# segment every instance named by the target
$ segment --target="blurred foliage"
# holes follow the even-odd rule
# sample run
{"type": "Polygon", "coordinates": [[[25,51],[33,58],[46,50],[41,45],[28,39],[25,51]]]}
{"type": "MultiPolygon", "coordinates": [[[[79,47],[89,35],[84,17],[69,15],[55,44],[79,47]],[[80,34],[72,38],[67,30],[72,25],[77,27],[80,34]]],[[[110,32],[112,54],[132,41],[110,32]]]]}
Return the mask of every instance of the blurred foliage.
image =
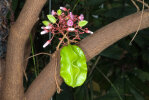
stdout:
{"type": "MultiPolygon", "coordinates": [[[[91,73],[88,77],[85,83],[80,87],[72,88],[63,83],[61,87],[64,90],[59,94],[55,93],[52,100],[122,100],[149,100],[149,43],[149,29],[143,29],[145,30],[139,31],[139,33],[133,42],[131,46],[129,46],[129,43],[132,38],[134,34],[128,36],[120,40],[108,48],[88,62],[88,72],[91,73]],[[97,61],[97,59],[99,56],[101,60],[97,61]]],[[[90,30],[95,31],[100,28],[110,23],[123,17],[136,12],[137,10],[130,0],[52,0],[52,9],[57,9],[61,6],[65,6],[68,8],[73,9],[73,13],[78,14],[85,14],[85,19],[89,21],[88,26],[90,30]]],[[[56,36],[50,46],[45,49],[42,48],[43,43],[49,38],[48,35],[42,36],[40,34],[41,29],[40,28],[42,25],[41,21],[46,18],[46,16],[49,12],[49,3],[47,2],[40,14],[40,19],[35,28],[36,32],[35,36],[33,40],[31,39],[34,43],[32,45],[33,51],[31,54],[32,56],[34,51],[35,55],[40,52],[46,52],[51,53],[55,51],[55,48],[58,42],[58,38],[56,36]]],[[[34,72],[40,72],[43,68],[49,61],[49,56],[45,55],[37,56],[33,59],[30,59],[28,65],[27,69],[27,73],[29,81],[28,82],[24,81],[24,85],[27,89],[28,87],[35,78],[37,73],[34,72]]],[[[24,4],[24,0],[20,1],[21,0],[13,0],[12,5],[13,11],[14,9],[15,19],[16,19],[20,12],[24,4]]],[[[143,4],[136,2],[141,9],[143,4]]],[[[82,39],[86,37],[86,35],[82,35],[82,39]]],[[[149,1],[145,0],[146,3],[149,3],[149,1]]]]}
{"type": "Polygon", "coordinates": [[[6,53],[7,38],[9,30],[7,21],[7,17],[6,17],[9,11],[9,4],[8,6],[9,0],[1,0],[0,3],[0,59],[5,57],[6,53]]]}

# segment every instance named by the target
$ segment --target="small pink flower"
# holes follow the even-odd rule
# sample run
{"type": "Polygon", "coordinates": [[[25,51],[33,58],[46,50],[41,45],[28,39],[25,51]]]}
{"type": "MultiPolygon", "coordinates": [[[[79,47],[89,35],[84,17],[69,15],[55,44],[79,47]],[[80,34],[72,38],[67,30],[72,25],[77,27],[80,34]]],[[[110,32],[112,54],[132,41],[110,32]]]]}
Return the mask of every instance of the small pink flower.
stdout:
{"type": "Polygon", "coordinates": [[[52,27],[48,25],[49,26],[43,27],[40,28],[46,30],[48,29],[51,29],[52,27]]]}
{"type": "Polygon", "coordinates": [[[67,23],[68,26],[73,26],[73,21],[72,20],[68,20],[67,23]]]}
{"type": "Polygon", "coordinates": [[[62,38],[59,38],[60,41],[62,38]]]}
{"type": "Polygon", "coordinates": [[[67,8],[63,7],[60,7],[61,10],[66,11],[67,11],[67,8]]]}
{"type": "Polygon", "coordinates": [[[53,27],[50,26],[46,26],[46,29],[51,29],[53,27]]]}
{"type": "Polygon", "coordinates": [[[67,28],[67,31],[75,31],[75,28],[67,28]]]}
{"type": "Polygon", "coordinates": [[[87,33],[93,34],[93,32],[89,30],[84,31],[87,33]]]}
{"type": "MultiPolygon", "coordinates": [[[[51,42],[52,41],[54,36],[57,34],[59,34],[59,33],[63,35],[64,34],[68,34],[67,37],[69,39],[71,40],[69,41],[76,43],[76,41],[81,40],[80,37],[80,35],[86,33],[93,34],[93,32],[89,30],[87,29],[89,28],[85,28],[85,29],[79,26],[81,26],[81,23],[79,23],[81,20],[83,24],[83,20],[85,23],[84,16],[83,14],[78,15],[80,16],[76,15],[75,15],[71,12],[70,11],[70,10],[64,7],[60,7],[60,9],[56,12],[56,11],[52,10],[51,15],[53,15],[55,18],[56,19],[52,18],[52,16],[50,20],[54,19],[54,20],[57,19],[57,22],[55,23],[51,23],[45,22],[44,25],[46,25],[40,28],[44,30],[40,33],[42,35],[47,33],[47,35],[49,31],[50,32],[52,33],[52,38],[47,41],[46,42],[43,46],[43,48],[47,47],[51,42]],[[69,33],[71,34],[71,32],[75,33],[75,36],[71,36],[70,38],[69,33]],[[60,12],[61,14],[60,15],[58,14],[57,13],[58,12],[59,13],[59,10],[60,12]],[[74,41],[71,41],[72,40],[74,41]]],[[[62,39],[64,38],[57,38],[61,41],[63,42],[60,44],[64,45],[67,43],[65,43],[66,41],[62,39]]]]}
{"type": "Polygon", "coordinates": [[[70,17],[73,21],[74,18],[74,14],[73,16],[72,12],[70,12],[70,17]]]}
{"type": "Polygon", "coordinates": [[[82,13],[78,18],[82,21],[83,19],[84,21],[84,15],[82,13]]]}
{"type": "Polygon", "coordinates": [[[51,40],[49,40],[43,45],[43,49],[44,48],[51,43],[51,40]]]}
{"type": "Polygon", "coordinates": [[[51,13],[52,15],[56,15],[56,13],[53,9],[51,13]]]}

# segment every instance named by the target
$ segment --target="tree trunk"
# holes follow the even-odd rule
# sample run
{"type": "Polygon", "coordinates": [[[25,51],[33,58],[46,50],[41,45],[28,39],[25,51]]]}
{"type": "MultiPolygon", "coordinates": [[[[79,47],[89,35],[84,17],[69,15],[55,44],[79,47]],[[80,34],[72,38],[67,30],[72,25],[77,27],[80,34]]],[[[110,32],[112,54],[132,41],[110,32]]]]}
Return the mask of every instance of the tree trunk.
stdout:
{"type": "Polygon", "coordinates": [[[9,1],[11,0],[0,0],[0,96],[1,98],[2,90],[2,81],[4,78],[5,65],[5,61],[6,49],[7,38],[9,30],[7,23],[6,17],[9,11],[10,5],[9,1]]]}
{"type": "Polygon", "coordinates": [[[2,88],[2,82],[4,74],[5,64],[5,60],[4,59],[0,59],[0,96],[1,98],[2,88]]]}
{"type": "MultiPolygon", "coordinates": [[[[25,94],[24,95],[23,80],[23,72],[25,52],[25,46],[32,28],[35,23],[38,19],[38,16],[40,12],[46,1],[47,0],[26,0],[26,2],[17,20],[13,26],[11,28],[9,37],[8,42],[8,46],[6,60],[6,67],[4,80],[2,86],[3,88],[2,93],[2,100],[49,100],[56,90],[56,86],[54,76],[54,70],[56,66],[57,68],[57,79],[59,84],[61,84],[62,80],[59,76],[59,66],[57,66],[56,62],[58,58],[55,53],[52,56],[51,62],[47,65],[39,75],[33,82],[25,94]]],[[[103,50],[112,44],[124,37],[136,31],[138,27],[140,18],[140,12],[137,13],[118,20],[96,31],[94,35],[91,35],[81,41],[79,46],[82,48],[86,56],[87,60],[89,60],[98,54],[103,50]]],[[[149,27],[149,10],[145,10],[143,16],[142,24],[140,30],[149,27]]]]}
{"type": "Polygon", "coordinates": [[[26,0],[25,4],[18,18],[15,23],[11,26],[10,33],[8,40],[7,50],[6,61],[6,68],[4,80],[2,85],[3,89],[2,94],[2,100],[23,100],[24,96],[23,79],[24,59],[25,45],[27,40],[28,40],[31,30],[35,23],[38,19],[38,16],[40,12],[46,1],[47,0],[26,0]]]}

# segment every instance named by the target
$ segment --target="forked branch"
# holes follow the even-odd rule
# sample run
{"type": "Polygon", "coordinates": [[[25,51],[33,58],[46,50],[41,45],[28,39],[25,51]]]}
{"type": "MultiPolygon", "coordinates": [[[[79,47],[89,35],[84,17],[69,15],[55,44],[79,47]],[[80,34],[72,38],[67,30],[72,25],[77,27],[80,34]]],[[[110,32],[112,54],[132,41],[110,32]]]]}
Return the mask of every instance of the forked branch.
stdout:
{"type": "MultiPolygon", "coordinates": [[[[133,14],[118,20],[96,31],[94,35],[89,36],[81,41],[79,46],[82,48],[86,56],[87,60],[89,60],[114,43],[124,37],[136,31],[137,31],[138,26],[141,12],[140,12],[133,14]]],[[[56,67],[55,60],[57,56],[53,56],[56,54],[53,54],[51,61],[44,69],[34,81],[29,88],[25,94],[26,100],[49,100],[50,97],[54,94],[56,90],[56,86],[54,76],[54,67],[56,67]]],[[[149,10],[145,10],[142,17],[142,26],[141,24],[140,30],[149,27],[149,10]]],[[[62,82],[62,80],[59,75],[59,69],[60,67],[58,65],[57,70],[57,79],[59,84],[63,83],[62,82]]]]}

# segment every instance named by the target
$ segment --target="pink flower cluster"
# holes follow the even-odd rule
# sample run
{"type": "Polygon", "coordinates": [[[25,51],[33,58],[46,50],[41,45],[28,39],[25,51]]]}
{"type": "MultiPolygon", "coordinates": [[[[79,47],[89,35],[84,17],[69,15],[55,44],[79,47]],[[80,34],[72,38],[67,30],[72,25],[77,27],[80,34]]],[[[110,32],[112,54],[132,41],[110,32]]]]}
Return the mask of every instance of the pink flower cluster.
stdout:
{"type": "MultiPolygon", "coordinates": [[[[67,40],[69,40],[71,42],[75,42],[82,39],[80,39],[80,34],[88,33],[93,34],[93,32],[89,30],[87,29],[89,28],[81,28],[83,27],[88,23],[85,19],[84,21],[84,16],[83,14],[79,15],[81,16],[75,15],[71,12],[69,11],[71,10],[64,7],[60,7],[60,8],[56,13],[53,9],[51,15],[47,15],[49,20],[50,21],[43,21],[43,24],[46,25],[40,28],[44,30],[42,32],[41,30],[41,35],[51,32],[52,36],[52,38],[46,42],[43,46],[44,48],[51,43],[52,40],[55,35],[61,34],[63,36],[67,35],[66,36],[67,40]],[[72,35],[73,32],[76,35],[72,35]]],[[[61,42],[64,44],[65,44],[65,41],[61,42]]],[[[59,38],[60,41],[63,38],[59,38]]]]}

